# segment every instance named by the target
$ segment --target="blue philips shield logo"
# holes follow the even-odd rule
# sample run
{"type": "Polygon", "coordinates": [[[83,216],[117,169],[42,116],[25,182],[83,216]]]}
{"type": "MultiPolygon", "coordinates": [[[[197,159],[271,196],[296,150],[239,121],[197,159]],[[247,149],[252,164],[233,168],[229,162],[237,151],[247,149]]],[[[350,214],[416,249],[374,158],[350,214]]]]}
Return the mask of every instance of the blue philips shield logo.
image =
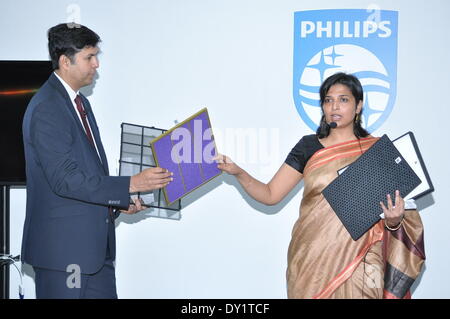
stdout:
{"type": "Polygon", "coordinates": [[[373,132],[380,127],[392,111],[396,97],[397,65],[397,38],[398,12],[381,10],[375,15],[361,9],[323,10],[295,12],[294,19],[294,51],[293,94],[296,107],[302,119],[314,132],[319,124],[321,116],[319,89],[322,82],[329,76],[338,72],[352,73],[359,78],[364,90],[363,125],[369,132],[373,132]]]}

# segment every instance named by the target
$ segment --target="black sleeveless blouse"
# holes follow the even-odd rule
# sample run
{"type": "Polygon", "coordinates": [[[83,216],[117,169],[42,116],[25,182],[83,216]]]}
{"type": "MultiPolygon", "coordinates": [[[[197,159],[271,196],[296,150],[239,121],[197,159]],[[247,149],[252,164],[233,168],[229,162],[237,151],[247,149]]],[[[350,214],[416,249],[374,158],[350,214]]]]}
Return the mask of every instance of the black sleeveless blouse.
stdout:
{"type": "Polygon", "coordinates": [[[308,161],[315,152],[325,147],[320,143],[318,138],[316,134],[312,134],[303,136],[291,151],[284,162],[298,171],[303,174],[304,167],[305,167],[308,161]]]}

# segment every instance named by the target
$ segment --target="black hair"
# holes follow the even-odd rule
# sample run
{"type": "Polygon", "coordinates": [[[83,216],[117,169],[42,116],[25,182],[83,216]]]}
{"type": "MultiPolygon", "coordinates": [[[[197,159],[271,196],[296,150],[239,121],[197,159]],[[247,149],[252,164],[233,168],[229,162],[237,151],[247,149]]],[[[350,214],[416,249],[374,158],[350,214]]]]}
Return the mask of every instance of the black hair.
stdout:
{"type": "Polygon", "coordinates": [[[68,57],[73,64],[74,62],[74,55],[86,47],[94,47],[101,41],[99,36],[93,31],[83,25],[71,23],[62,23],[53,27],[48,30],[48,47],[54,71],[59,68],[59,59],[62,54],[68,57]]]}
{"type": "MultiPolygon", "coordinates": [[[[320,104],[323,113],[323,105],[328,92],[331,87],[336,84],[340,84],[344,85],[349,88],[352,94],[355,99],[356,103],[355,108],[363,99],[364,95],[362,86],[359,80],[356,76],[349,74],[339,72],[327,78],[322,84],[319,91],[320,95],[320,104]]],[[[370,134],[361,126],[361,121],[363,109],[362,109],[358,116],[357,114],[355,117],[353,128],[354,133],[357,138],[366,137],[370,134]]],[[[323,114],[318,128],[316,134],[319,138],[323,138],[328,136],[330,132],[330,126],[326,122],[324,113],[323,114]]]]}

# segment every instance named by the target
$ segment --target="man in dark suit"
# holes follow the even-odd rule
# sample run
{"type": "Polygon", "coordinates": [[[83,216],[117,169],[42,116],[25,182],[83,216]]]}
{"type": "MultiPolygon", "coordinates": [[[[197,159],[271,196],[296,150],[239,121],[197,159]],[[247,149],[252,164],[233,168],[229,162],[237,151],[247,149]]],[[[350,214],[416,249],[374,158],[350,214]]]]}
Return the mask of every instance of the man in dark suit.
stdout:
{"type": "Polygon", "coordinates": [[[34,267],[37,298],[117,298],[114,267],[115,251],[115,231],[114,220],[121,212],[131,214],[143,209],[139,201],[130,202],[130,193],[151,191],[165,186],[171,181],[171,173],[162,168],[151,168],[131,177],[109,177],[107,160],[93,112],[88,100],[79,92],[80,88],[91,84],[99,65],[97,57],[100,38],[96,33],[84,26],[69,24],[59,24],[48,31],[49,51],[55,71],[30,101],[23,122],[23,133],[25,150],[27,183],[27,203],[22,248],[22,260],[34,267]]]}

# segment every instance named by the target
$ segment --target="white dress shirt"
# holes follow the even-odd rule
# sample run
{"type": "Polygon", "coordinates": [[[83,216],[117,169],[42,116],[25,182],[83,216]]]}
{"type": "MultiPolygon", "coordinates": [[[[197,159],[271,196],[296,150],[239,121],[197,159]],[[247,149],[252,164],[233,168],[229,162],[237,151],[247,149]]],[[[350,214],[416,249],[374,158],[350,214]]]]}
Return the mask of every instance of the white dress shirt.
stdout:
{"type": "MultiPolygon", "coordinates": [[[[81,116],[78,111],[75,101],[75,99],[79,93],[79,92],[80,91],[76,92],[55,72],[54,73],[55,75],[60,81],[66,90],[69,96],[71,101],[82,127],[85,132],[85,134],[87,134],[84,127],[81,117],[81,116]]],[[[87,125],[88,125],[92,135],[97,153],[100,160],[101,162],[101,159],[95,139],[93,132],[90,126],[89,121],[87,121],[87,125]]]]}

